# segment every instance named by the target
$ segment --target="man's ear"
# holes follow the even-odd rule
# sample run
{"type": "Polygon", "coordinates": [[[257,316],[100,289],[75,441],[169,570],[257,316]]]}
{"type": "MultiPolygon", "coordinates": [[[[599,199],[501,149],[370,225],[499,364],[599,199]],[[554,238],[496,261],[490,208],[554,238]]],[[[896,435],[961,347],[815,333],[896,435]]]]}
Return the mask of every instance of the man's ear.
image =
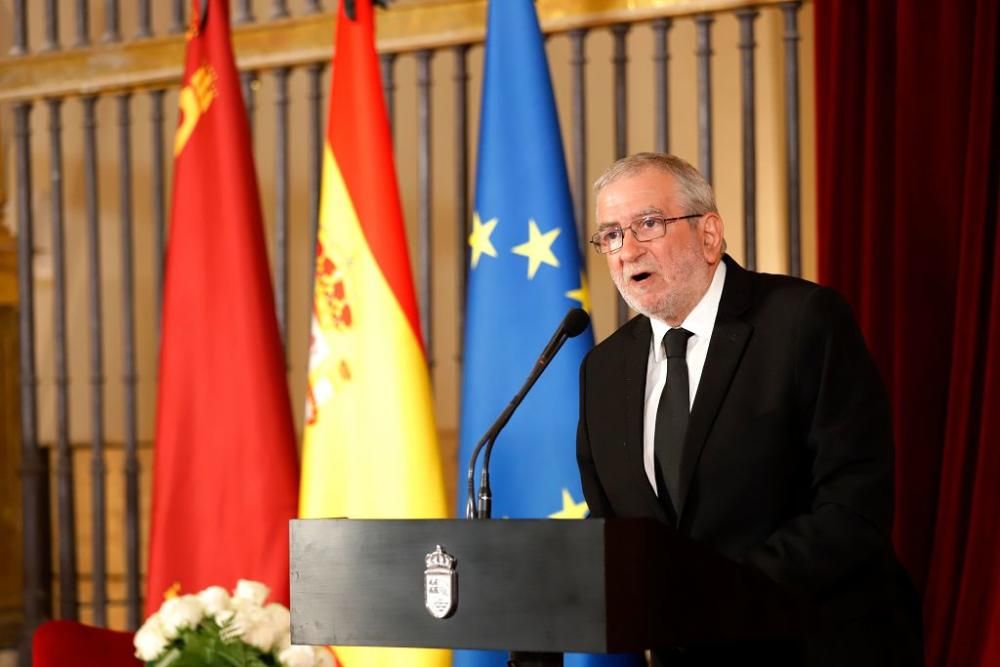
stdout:
{"type": "Polygon", "coordinates": [[[710,263],[714,263],[720,260],[723,252],[724,226],[723,220],[719,214],[713,212],[705,214],[702,223],[702,248],[705,259],[710,263]]]}

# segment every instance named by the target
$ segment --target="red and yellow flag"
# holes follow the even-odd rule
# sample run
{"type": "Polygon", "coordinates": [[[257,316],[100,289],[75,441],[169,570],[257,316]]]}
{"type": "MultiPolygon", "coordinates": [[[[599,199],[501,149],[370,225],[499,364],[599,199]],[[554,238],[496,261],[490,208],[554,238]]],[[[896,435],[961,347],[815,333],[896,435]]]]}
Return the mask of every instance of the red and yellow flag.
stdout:
{"type": "MultiPolygon", "coordinates": [[[[338,12],[316,257],[316,272],[300,506],[301,517],[398,518],[441,518],[447,511],[427,365],[422,342],[394,166],[390,133],[375,50],[371,0],[356,0],[353,18],[341,6],[338,12]]],[[[450,659],[446,651],[337,647],[338,660],[348,667],[391,665],[446,665],[450,659]]]]}
{"type": "Polygon", "coordinates": [[[209,0],[206,17],[198,16],[200,2],[191,3],[194,16],[188,37],[185,72],[179,98],[180,114],[174,147],[175,169],[166,261],[155,439],[153,494],[146,606],[147,614],[159,608],[165,591],[178,584],[183,592],[193,592],[212,584],[231,588],[239,578],[257,579],[271,587],[273,599],[288,603],[288,520],[296,515],[298,464],[282,347],[276,320],[249,130],[230,42],[228,1],[209,0]]]}

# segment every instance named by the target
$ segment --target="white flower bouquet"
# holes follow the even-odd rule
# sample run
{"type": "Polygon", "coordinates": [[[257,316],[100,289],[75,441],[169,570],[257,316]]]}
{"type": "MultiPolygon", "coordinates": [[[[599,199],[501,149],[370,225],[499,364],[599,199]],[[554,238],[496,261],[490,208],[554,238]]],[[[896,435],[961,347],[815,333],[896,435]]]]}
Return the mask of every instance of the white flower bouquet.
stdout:
{"type": "Polygon", "coordinates": [[[175,596],[164,601],[159,610],[147,619],[134,638],[137,657],[146,662],[147,667],[199,667],[217,665],[245,667],[332,667],[336,664],[332,654],[326,647],[294,646],[290,644],[290,614],[286,607],[278,603],[264,604],[270,591],[265,584],[240,579],[232,595],[221,586],[211,586],[194,595],[175,596]]]}

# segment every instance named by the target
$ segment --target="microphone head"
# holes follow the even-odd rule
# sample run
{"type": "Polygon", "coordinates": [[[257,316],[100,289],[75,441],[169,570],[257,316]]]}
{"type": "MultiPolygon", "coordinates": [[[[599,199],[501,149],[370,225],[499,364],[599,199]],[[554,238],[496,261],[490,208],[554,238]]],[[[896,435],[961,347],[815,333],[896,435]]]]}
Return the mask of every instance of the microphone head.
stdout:
{"type": "Polygon", "coordinates": [[[583,309],[575,308],[568,312],[563,321],[563,327],[567,337],[571,338],[577,336],[585,331],[590,322],[590,317],[583,309]]]}

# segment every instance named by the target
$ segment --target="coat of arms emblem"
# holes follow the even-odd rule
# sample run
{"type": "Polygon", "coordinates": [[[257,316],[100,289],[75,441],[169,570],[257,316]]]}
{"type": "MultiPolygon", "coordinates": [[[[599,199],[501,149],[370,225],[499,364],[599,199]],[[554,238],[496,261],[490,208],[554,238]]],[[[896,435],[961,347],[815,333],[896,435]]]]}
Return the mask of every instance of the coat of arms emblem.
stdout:
{"type": "Polygon", "coordinates": [[[447,618],[453,614],[457,606],[458,596],[458,587],[456,566],[457,560],[445,551],[440,545],[436,545],[435,550],[425,556],[424,588],[425,607],[434,618],[441,619],[447,618]]]}

